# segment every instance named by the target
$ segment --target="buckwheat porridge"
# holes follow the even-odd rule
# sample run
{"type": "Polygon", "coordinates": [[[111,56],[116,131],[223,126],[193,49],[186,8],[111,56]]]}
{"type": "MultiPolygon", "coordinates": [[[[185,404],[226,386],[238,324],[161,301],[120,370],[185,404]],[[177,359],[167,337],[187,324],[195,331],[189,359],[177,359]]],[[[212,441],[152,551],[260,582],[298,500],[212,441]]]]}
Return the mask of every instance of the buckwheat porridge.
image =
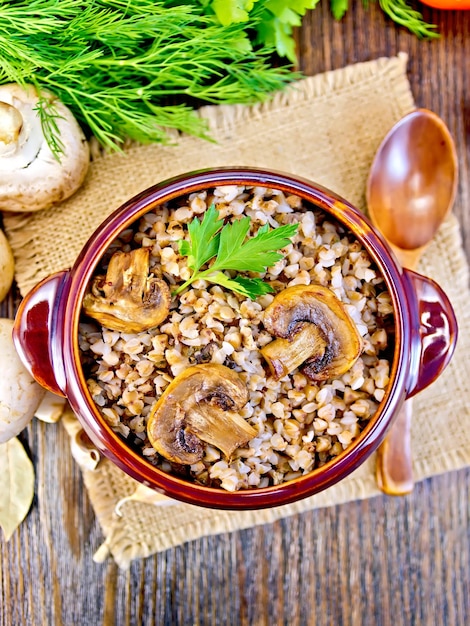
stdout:
{"type": "Polygon", "coordinates": [[[277,190],[226,185],[173,200],[141,218],[112,244],[103,259],[85,302],[78,334],[82,363],[90,394],[109,426],[153,465],[200,483],[231,491],[277,485],[307,473],[334,458],[350,445],[375,413],[389,383],[391,341],[388,329],[393,328],[393,311],[385,282],[360,242],[322,210],[277,190]],[[219,224],[239,222],[242,216],[249,216],[248,239],[290,225],[296,225],[274,264],[261,272],[242,272],[226,268],[214,283],[206,271],[215,261],[209,250],[216,236],[204,231],[197,251],[191,238],[191,225],[201,226],[206,212],[216,210],[219,224]],[[241,275],[269,286],[253,299],[234,290],[232,280],[241,275]],[[110,291],[130,275],[128,301],[109,301],[110,291]],[[200,267],[201,277],[191,280],[197,254],[208,261],[200,267]]]}

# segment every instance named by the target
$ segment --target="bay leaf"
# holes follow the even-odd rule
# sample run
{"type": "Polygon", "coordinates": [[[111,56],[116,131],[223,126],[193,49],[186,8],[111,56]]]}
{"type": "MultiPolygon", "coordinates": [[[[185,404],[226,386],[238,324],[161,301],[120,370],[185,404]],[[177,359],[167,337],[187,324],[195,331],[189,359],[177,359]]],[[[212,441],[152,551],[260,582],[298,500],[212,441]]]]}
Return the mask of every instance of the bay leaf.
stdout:
{"type": "Polygon", "coordinates": [[[25,518],[30,508],[34,494],[34,468],[22,444],[18,438],[13,438],[5,443],[0,444],[0,525],[3,530],[5,541],[9,540],[16,529],[25,518]]]}

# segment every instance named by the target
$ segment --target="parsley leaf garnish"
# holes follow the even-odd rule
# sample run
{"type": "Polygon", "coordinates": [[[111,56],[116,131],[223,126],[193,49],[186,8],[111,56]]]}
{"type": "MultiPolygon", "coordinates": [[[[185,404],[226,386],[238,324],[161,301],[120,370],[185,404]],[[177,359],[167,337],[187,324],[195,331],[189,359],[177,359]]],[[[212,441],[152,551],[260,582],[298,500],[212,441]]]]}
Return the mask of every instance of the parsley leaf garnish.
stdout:
{"type": "Polygon", "coordinates": [[[198,218],[194,218],[188,226],[188,230],[190,237],[190,242],[182,239],[179,243],[179,249],[181,254],[188,257],[188,266],[196,272],[209,260],[217,254],[219,239],[216,235],[223,227],[223,221],[219,219],[219,215],[214,205],[211,205],[204,215],[204,217],[201,223],[198,218]]]}
{"type": "Polygon", "coordinates": [[[261,279],[239,276],[232,278],[223,273],[226,270],[246,272],[263,272],[283,257],[279,250],[291,243],[291,239],[297,232],[298,224],[290,224],[271,229],[267,224],[259,228],[256,236],[247,238],[251,223],[250,217],[245,217],[225,225],[213,203],[206,212],[202,221],[195,217],[188,226],[189,240],[179,241],[179,253],[187,258],[188,267],[192,270],[192,276],[173,292],[176,296],[198,279],[203,279],[231,290],[243,296],[255,299],[259,296],[274,291],[272,287],[261,279]],[[214,260],[207,269],[200,269],[213,258],[214,260]]]}

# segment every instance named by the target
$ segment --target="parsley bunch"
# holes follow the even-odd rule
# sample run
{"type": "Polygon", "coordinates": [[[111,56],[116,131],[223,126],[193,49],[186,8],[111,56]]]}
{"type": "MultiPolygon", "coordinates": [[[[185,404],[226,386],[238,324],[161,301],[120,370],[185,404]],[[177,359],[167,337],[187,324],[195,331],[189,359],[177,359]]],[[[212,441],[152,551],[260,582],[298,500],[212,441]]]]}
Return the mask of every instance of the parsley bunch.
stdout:
{"type": "Polygon", "coordinates": [[[241,295],[252,299],[275,290],[261,279],[238,276],[231,278],[222,272],[232,270],[243,272],[264,272],[284,256],[278,250],[288,245],[298,229],[298,224],[284,225],[271,230],[267,224],[258,229],[256,236],[246,239],[252,221],[247,216],[230,223],[224,223],[213,203],[200,222],[198,218],[193,219],[188,226],[189,240],[180,240],[179,245],[180,254],[187,257],[187,263],[192,272],[191,277],[174,291],[173,295],[179,294],[196,280],[201,279],[220,285],[241,295]],[[213,263],[206,269],[201,268],[213,259],[213,263]]]}

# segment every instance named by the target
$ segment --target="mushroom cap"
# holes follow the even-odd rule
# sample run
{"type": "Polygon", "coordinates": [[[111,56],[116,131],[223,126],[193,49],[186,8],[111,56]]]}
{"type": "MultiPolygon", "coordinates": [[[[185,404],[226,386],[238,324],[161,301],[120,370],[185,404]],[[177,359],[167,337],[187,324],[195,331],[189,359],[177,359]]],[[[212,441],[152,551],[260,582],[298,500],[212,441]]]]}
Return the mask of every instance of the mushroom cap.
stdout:
{"type": "Polygon", "coordinates": [[[14,114],[5,106],[0,113],[0,210],[14,212],[35,211],[49,207],[64,200],[73,194],[80,186],[85,178],[90,162],[89,147],[83,132],[71,111],[63,103],[47,90],[41,90],[41,97],[47,99],[55,108],[57,115],[54,119],[58,129],[63,147],[59,162],[54,156],[43,134],[40,117],[35,109],[39,101],[36,89],[30,85],[25,88],[15,83],[0,85],[0,103],[11,105],[18,112],[14,114]],[[19,113],[22,119],[22,125],[16,140],[10,126],[17,122],[19,113]],[[2,115],[6,116],[2,122],[2,115]]]}

